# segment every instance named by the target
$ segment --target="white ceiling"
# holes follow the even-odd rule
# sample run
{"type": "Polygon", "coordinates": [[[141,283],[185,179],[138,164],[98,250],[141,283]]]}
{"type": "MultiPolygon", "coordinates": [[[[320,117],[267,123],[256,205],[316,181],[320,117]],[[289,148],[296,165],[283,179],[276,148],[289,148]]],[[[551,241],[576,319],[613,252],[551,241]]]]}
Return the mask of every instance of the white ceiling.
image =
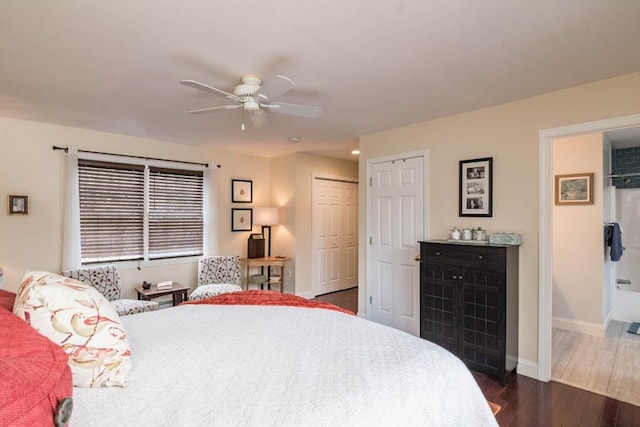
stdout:
{"type": "Polygon", "coordinates": [[[212,144],[225,151],[250,153],[268,157],[299,151],[348,158],[360,135],[468,111],[640,70],[640,0],[586,1],[451,0],[443,1],[354,1],[116,0],[0,0],[0,115],[189,144],[212,144]],[[179,85],[181,79],[193,79],[231,92],[245,73],[256,73],[267,79],[279,73],[294,80],[298,86],[278,100],[285,102],[319,105],[324,113],[318,120],[273,114],[268,127],[241,131],[241,109],[193,116],[186,111],[228,103],[223,97],[179,85]],[[301,136],[301,143],[287,142],[289,136],[301,136]]]}

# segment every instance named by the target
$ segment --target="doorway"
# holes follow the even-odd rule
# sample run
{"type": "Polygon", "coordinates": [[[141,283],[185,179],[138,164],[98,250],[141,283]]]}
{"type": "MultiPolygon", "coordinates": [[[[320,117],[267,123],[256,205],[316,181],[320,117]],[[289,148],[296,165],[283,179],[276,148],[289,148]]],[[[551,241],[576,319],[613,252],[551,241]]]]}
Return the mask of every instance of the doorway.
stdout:
{"type": "Polygon", "coordinates": [[[538,336],[538,380],[547,382],[551,379],[552,305],[552,285],[553,265],[552,258],[553,226],[552,219],[553,197],[553,170],[552,141],[556,138],[595,132],[603,132],[626,127],[640,126],[640,114],[633,115],[543,130],[539,134],[539,291],[538,336]]]}
{"type": "Polygon", "coordinates": [[[357,268],[358,238],[358,183],[344,178],[320,176],[314,176],[312,192],[312,228],[313,232],[312,247],[312,288],[315,296],[343,290],[356,287],[358,283],[357,268]]]}
{"type": "Polygon", "coordinates": [[[416,336],[420,334],[419,283],[420,264],[418,242],[426,237],[427,187],[427,151],[423,151],[382,158],[370,159],[367,163],[367,271],[366,290],[367,316],[370,320],[396,328],[416,336]]]}

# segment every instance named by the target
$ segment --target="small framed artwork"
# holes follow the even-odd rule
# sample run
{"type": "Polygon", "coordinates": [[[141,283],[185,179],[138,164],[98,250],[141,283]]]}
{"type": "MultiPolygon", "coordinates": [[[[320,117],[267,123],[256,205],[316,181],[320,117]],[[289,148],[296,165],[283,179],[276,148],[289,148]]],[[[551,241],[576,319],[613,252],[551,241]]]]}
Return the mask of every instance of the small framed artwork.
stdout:
{"type": "Polygon", "coordinates": [[[252,231],[252,209],[244,209],[232,208],[232,227],[231,231],[252,231]]]}
{"type": "Polygon", "coordinates": [[[29,211],[29,205],[28,196],[24,195],[9,195],[9,199],[8,203],[9,209],[9,215],[28,215],[29,211]]]}
{"type": "Polygon", "coordinates": [[[232,185],[231,192],[232,190],[232,203],[252,203],[252,180],[238,180],[232,179],[231,183],[232,185]]]}
{"type": "Polygon", "coordinates": [[[594,173],[579,173],[575,174],[555,175],[555,205],[589,205],[594,203],[593,196],[593,187],[594,173]]]}
{"type": "Polygon", "coordinates": [[[459,161],[459,217],[492,217],[492,167],[493,157],[459,161]]]}

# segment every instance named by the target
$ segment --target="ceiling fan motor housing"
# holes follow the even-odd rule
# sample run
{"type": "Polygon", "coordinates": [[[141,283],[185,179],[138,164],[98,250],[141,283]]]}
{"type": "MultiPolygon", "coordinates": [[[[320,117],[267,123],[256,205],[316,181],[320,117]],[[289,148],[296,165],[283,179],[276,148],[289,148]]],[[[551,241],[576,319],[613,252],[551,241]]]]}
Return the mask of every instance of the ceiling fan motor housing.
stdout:
{"type": "Polygon", "coordinates": [[[261,86],[262,81],[257,75],[247,74],[241,77],[242,84],[235,87],[234,92],[235,95],[241,98],[245,110],[250,111],[254,111],[260,109],[260,104],[254,99],[254,94],[261,86]]]}

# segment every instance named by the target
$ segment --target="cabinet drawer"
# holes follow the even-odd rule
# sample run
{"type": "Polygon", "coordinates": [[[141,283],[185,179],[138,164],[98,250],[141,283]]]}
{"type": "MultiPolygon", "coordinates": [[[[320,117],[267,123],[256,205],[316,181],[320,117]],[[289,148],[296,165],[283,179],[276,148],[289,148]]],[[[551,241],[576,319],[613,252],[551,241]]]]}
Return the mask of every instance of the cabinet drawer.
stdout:
{"type": "Polygon", "coordinates": [[[423,261],[430,262],[462,262],[466,265],[472,265],[475,267],[485,266],[494,270],[504,271],[506,267],[505,262],[505,255],[504,248],[483,246],[476,247],[459,244],[449,244],[423,243],[421,247],[421,256],[423,261]]]}

